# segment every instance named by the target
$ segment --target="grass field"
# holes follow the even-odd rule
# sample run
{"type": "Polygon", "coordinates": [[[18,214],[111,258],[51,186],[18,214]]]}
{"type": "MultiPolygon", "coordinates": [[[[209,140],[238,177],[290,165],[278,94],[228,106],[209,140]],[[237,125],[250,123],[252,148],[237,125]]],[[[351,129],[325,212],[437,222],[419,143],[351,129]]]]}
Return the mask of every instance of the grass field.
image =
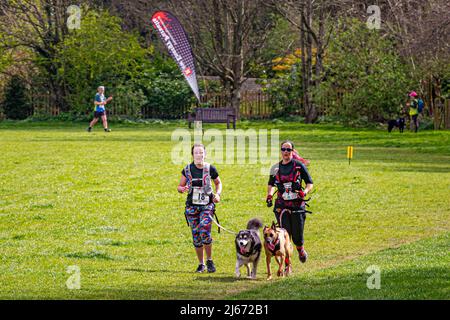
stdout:
{"type": "MultiPolygon", "coordinates": [[[[85,124],[0,122],[0,299],[435,299],[448,299],[450,295],[449,245],[450,219],[450,131],[423,131],[416,134],[330,126],[293,123],[247,122],[237,124],[239,128],[280,129],[280,139],[290,138],[295,142],[302,156],[311,160],[309,169],[315,184],[315,193],[310,209],[315,213],[307,217],[305,235],[309,259],[305,265],[294,259],[294,275],[287,279],[277,279],[267,283],[264,262],[260,264],[257,280],[234,279],[235,257],[233,235],[214,229],[214,258],[218,271],[214,274],[195,274],[196,262],[189,229],[183,215],[184,197],[176,192],[182,166],[171,163],[171,132],[178,127],[187,128],[183,122],[157,123],[146,125],[111,125],[113,132],[104,134],[98,124],[92,134],[85,132],[85,124]],[[373,264],[381,269],[381,290],[368,290],[366,268],[373,264]],[[69,290],[66,286],[67,268],[74,265],[81,269],[81,290],[69,290]],[[346,158],[347,145],[354,145],[354,159],[350,166],[346,158]]],[[[224,187],[222,202],[216,207],[221,223],[231,230],[243,229],[250,218],[261,217],[268,225],[273,219],[273,213],[264,205],[267,177],[260,174],[260,165],[217,165],[224,187]]],[[[225,129],[225,125],[210,125],[204,127],[225,129]]]]}

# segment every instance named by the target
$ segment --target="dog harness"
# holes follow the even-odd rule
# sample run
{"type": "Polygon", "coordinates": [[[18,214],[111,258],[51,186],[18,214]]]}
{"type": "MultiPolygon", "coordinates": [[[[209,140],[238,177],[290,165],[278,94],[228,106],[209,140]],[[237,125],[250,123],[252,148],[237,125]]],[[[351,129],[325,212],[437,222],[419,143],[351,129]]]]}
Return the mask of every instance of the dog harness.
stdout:
{"type": "Polygon", "coordinates": [[[187,179],[187,183],[189,187],[189,193],[192,193],[192,203],[195,205],[205,205],[209,204],[210,200],[210,196],[212,193],[211,179],[210,172],[210,164],[205,162],[203,166],[203,171],[201,179],[193,179],[190,168],[190,164],[187,165],[184,170],[185,171],[185,175],[187,179]],[[193,181],[198,181],[201,180],[201,187],[193,187],[193,181]]]}
{"type": "Polygon", "coordinates": [[[286,201],[291,201],[296,200],[301,198],[298,192],[301,190],[301,167],[297,165],[297,162],[294,162],[294,167],[292,171],[287,175],[280,175],[280,164],[283,162],[281,161],[276,169],[275,180],[275,184],[278,190],[277,197],[286,201]]]}
{"type": "Polygon", "coordinates": [[[276,255],[276,252],[280,250],[280,240],[278,237],[277,240],[274,245],[273,243],[267,244],[267,247],[272,254],[275,255],[276,255]]]}
{"type": "MultiPolygon", "coordinates": [[[[189,188],[189,194],[193,193],[192,194],[192,203],[195,208],[194,212],[198,212],[202,207],[200,208],[197,206],[205,206],[209,204],[213,190],[211,184],[210,168],[210,164],[204,161],[202,176],[202,178],[193,178],[190,168],[190,163],[184,169],[185,174],[189,188]],[[202,187],[193,187],[193,181],[201,181],[202,187]]],[[[218,233],[220,233],[220,228],[226,229],[224,228],[220,226],[218,217],[215,211],[215,206],[210,215],[212,221],[218,225],[218,233]]],[[[187,225],[190,226],[187,216],[185,214],[187,225]]]]}

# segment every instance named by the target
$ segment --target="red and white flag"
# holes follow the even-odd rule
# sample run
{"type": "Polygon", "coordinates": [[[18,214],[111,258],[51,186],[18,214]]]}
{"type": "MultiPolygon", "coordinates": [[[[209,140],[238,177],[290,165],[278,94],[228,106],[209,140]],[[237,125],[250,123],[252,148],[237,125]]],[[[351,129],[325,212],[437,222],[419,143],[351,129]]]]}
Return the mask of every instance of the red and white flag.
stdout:
{"type": "Polygon", "coordinates": [[[196,76],[193,53],[185,31],[178,19],[169,12],[165,11],[158,11],[153,14],[151,21],[154,27],[158,32],[160,38],[164,43],[173,59],[175,60],[185,78],[189,84],[196,97],[200,101],[199,91],[196,76]]]}

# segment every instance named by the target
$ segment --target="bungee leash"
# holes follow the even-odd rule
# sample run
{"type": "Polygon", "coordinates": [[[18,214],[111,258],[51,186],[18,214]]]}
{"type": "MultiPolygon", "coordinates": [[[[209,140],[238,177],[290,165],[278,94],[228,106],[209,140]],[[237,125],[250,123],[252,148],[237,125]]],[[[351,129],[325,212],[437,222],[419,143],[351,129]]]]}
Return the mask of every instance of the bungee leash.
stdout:
{"type": "Polygon", "coordinates": [[[218,226],[218,231],[220,234],[220,229],[222,229],[227,232],[231,234],[236,235],[239,233],[235,232],[234,232],[225,228],[221,225],[220,224],[218,220],[217,216],[214,211],[214,217],[215,215],[216,219],[210,215],[210,217],[214,223],[218,226]],[[217,222],[216,220],[217,218],[217,222]]]}

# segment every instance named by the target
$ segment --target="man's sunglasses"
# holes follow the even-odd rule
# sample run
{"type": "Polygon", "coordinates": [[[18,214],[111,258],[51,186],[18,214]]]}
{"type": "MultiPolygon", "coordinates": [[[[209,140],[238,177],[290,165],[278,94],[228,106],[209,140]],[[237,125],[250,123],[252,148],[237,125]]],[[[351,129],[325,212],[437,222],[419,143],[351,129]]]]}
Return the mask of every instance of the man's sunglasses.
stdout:
{"type": "Polygon", "coordinates": [[[286,152],[291,152],[294,150],[290,148],[281,148],[282,153],[283,152],[288,151],[286,152]]]}

